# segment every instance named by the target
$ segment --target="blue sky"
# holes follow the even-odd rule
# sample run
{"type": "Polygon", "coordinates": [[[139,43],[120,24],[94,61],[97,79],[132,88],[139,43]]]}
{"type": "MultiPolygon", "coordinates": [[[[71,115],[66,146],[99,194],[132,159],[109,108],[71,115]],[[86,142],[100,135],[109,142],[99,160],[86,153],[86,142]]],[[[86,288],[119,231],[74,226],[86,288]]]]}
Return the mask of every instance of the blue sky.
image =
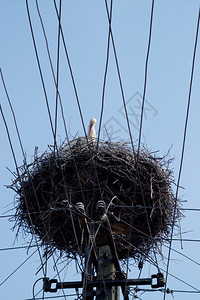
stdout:
{"type": "MultiPolygon", "coordinates": [[[[142,135],[142,140],[153,152],[158,150],[161,157],[172,146],[170,154],[174,159],[172,166],[176,180],[179,168],[192,62],[197,20],[200,0],[155,1],[151,46],[149,59],[145,111],[142,135]]],[[[53,141],[45,100],[37,65],[24,0],[0,0],[0,34],[1,40],[0,63],[16,116],[28,162],[32,160],[35,146],[39,147],[40,153],[44,152],[53,141]]],[[[76,1],[64,0],[62,8],[62,25],[73,71],[85,124],[94,116],[97,120],[97,129],[99,124],[103,81],[106,57],[108,25],[104,1],[76,1]]],[[[133,138],[137,145],[138,133],[138,114],[140,114],[141,96],[143,92],[145,63],[148,39],[151,1],[115,0],[113,4],[113,15],[112,26],[119,62],[125,97],[127,103],[133,138]]],[[[200,143],[198,131],[199,126],[200,96],[200,42],[198,41],[185,152],[181,180],[181,184],[184,188],[179,193],[184,208],[199,208],[199,170],[200,164],[199,151],[200,143]]],[[[126,120],[123,113],[122,100],[113,52],[111,46],[105,97],[103,123],[116,133],[110,132],[112,140],[118,138],[129,141],[126,120]]],[[[35,276],[40,263],[37,252],[12,276],[0,287],[0,294],[3,299],[13,299],[20,300],[32,298],[32,287],[35,281],[42,276],[41,272],[35,276]]],[[[69,71],[61,42],[60,67],[60,88],[67,126],[71,138],[77,134],[82,136],[83,130],[69,71]]],[[[1,150],[0,171],[0,216],[14,207],[14,193],[4,186],[10,184],[13,176],[6,168],[15,169],[4,126],[0,117],[1,150]]],[[[54,119],[56,90],[53,81],[41,28],[34,1],[29,1],[32,21],[51,111],[54,119]]],[[[199,289],[199,266],[183,256],[172,251],[170,266],[170,273],[199,289]]],[[[38,1],[46,30],[54,67],[56,68],[57,34],[58,26],[53,1],[38,1]]],[[[1,269],[0,282],[13,272],[27,257],[26,250],[0,250],[1,269]]],[[[24,238],[22,234],[15,242],[15,232],[11,231],[13,224],[6,218],[0,218],[1,248],[27,245],[31,237],[24,238]]],[[[1,82],[0,84],[0,100],[10,131],[18,165],[24,163],[12,117],[1,82]]],[[[200,240],[199,221],[200,212],[185,211],[182,223],[183,238],[200,240]]],[[[179,242],[175,241],[171,247],[199,263],[200,242],[184,242],[182,251],[179,242]]],[[[168,288],[175,290],[192,290],[189,286],[169,275],[168,288]]],[[[77,280],[76,271],[73,265],[69,265],[64,272],[65,280],[77,280]]],[[[59,110],[57,139],[59,143],[66,138],[59,110]]],[[[175,299],[198,299],[199,294],[174,293],[175,299]]],[[[148,276],[157,271],[146,263],[142,276],[148,276]]],[[[138,270],[133,265],[129,277],[138,277],[138,270]]],[[[163,299],[162,292],[154,292],[154,299],[163,299]]],[[[53,277],[55,273],[50,262],[48,276],[53,277]]],[[[151,296],[148,292],[140,297],[144,300],[151,296]]],[[[168,252],[164,246],[163,252],[166,257],[168,252]]],[[[171,295],[167,295],[167,299],[173,299],[171,295]]],[[[167,268],[161,261],[161,267],[167,268]]],[[[29,254],[35,251],[30,249],[29,254]]]]}

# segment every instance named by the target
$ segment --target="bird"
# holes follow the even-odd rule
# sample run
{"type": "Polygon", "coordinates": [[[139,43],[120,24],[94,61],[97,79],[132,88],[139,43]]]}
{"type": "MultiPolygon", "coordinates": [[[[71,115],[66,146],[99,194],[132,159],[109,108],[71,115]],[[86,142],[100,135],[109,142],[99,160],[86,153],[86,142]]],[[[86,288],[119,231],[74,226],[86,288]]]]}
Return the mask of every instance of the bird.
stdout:
{"type": "Polygon", "coordinates": [[[96,132],[94,128],[95,122],[96,124],[96,119],[94,118],[93,117],[90,121],[88,128],[87,137],[80,137],[73,140],[68,143],[70,144],[68,144],[63,147],[62,146],[62,151],[67,151],[75,145],[81,146],[81,148],[87,146],[88,144],[93,145],[94,145],[96,138],[96,132]]]}
{"type": "Polygon", "coordinates": [[[96,139],[96,132],[94,128],[95,122],[96,124],[96,119],[94,118],[93,117],[90,121],[88,129],[88,137],[91,138],[91,139],[93,142],[94,143],[96,139]]]}

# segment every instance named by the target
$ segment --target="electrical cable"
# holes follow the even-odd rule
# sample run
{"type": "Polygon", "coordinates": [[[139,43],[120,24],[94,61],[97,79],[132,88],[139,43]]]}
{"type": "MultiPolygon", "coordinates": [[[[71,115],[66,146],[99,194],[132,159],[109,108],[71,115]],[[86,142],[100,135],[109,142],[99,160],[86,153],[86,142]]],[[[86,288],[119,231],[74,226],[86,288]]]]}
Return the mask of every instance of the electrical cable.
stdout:
{"type": "MultiPolygon", "coordinates": [[[[75,167],[77,176],[79,183],[80,188],[81,190],[81,194],[84,204],[86,204],[83,192],[82,184],[80,178],[79,172],[77,167],[76,160],[75,160],[73,152],[71,150],[71,147],[67,130],[64,114],[62,102],[60,94],[58,89],[58,94],[61,110],[62,117],[65,131],[67,141],[69,146],[69,150],[71,151],[75,167]]],[[[36,4],[37,10],[41,25],[44,37],[45,40],[48,57],[50,64],[51,70],[53,77],[54,83],[57,91],[57,87],[56,78],[53,68],[53,64],[52,61],[48,44],[48,41],[41,14],[39,9],[38,2],[37,0],[36,0],[36,4]]],[[[60,23],[59,27],[62,28],[60,23]]]]}
{"type": "MultiPolygon", "coordinates": [[[[52,131],[54,139],[54,143],[56,141],[55,134],[53,127],[53,125],[49,107],[49,104],[46,90],[43,77],[41,66],[38,54],[35,37],[34,35],[32,23],[30,13],[28,4],[28,0],[26,0],[26,6],[29,23],[30,26],[31,34],[34,46],[35,53],[39,70],[40,76],[42,82],[43,92],[44,90],[45,99],[47,107],[49,117],[52,131]]],[[[79,246],[79,245],[77,237],[71,212],[70,210],[70,215],[72,222],[73,229],[78,248],[79,246]]],[[[62,168],[60,167],[62,177],[64,178],[62,168]]],[[[67,191],[66,186],[64,186],[65,188],[66,195],[67,195],[67,191]]],[[[57,12],[58,17],[59,19],[58,10],[57,12]]],[[[62,29],[61,25],[58,26],[62,29]]],[[[54,4],[55,5],[56,5],[55,1],[54,4]]],[[[46,226],[43,227],[46,228],[46,226]]],[[[46,231],[48,230],[46,229],[45,229],[46,231]]],[[[57,10],[57,5],[56,8],[57,10]]],[[[57,145],[56,146],[57,148],[57,145]]],[[[47,233],[48,235],[48,232],[47,233]]]]}
{"type": "MultiPolygon", "coordinates": [[[[39,282],[41,280],[45,279],[43,277],[38,279],[37,279],[33,285],[32,292],[33,298],[31,299],[36,300],[35,295],[35,287],[38,281],[39,282]]],[[[45,297],[41,298],[44,299],[44,298],[45,297]]]]}
{"type": "MultiPolygon", "coordinates": [[[[95,234],[97,234],[98,230],[97,231],[95,234]]],[[[102,226],[101,223],[100,225],[102,226]]],[[[185,283],[184,280],[183,282],[185,283]]],[[[170,275],[171,275],[171,274],[170,273],[170,275]]],[[[173,275],[172,274],[172,276],[173,276],[173,275]]],[[[177,278],[177,277],[176,276],[176,278],[177,278]]],[[[179,279],[178,278],[178,280],[179,280],[179,279]]],[[[186,282],[186,284],[187,284],[187,283],[186,282]]],[[[191,286],[191,285],[190,284],[190,286],[191,286]]]]}
{"type": "MultiPolygon", "coordinates": [[[[125,108],[126,108],[125,100],[122,86],[121,76],[119,70],[118,59],[117,61],[116,51],[114,43],[113,44],[114,52],[117,66],[118,74],[120,82],[120,85],[121,89],[124,102],[125,108]]],[[[54,2],[57,14],[58,16],[58,12],[55,1],[54,2]]],[[[66,50],[66,55],[69,63],[69,59],[68,59],[69,57],[67,52],[66,50]]],[[[66,49],[66,47],[65,42],[63,37],[63,41],[65,49],[66,49]]],[[[109,19],[108,7],[106,5],[107,10],[108,18],[109,19]]],[[[62,31],[62,27],[61,29],[61,33],[64,38],[64,36],[62,31]]],[[[112,39],[114,42],[113,37],[112,32],[111,33],[112,39]]],[[[128,118],[128,113],[127,116],[128,118]]],[[[133,142],[132,145],[133,147],[133,142]]],[[[106,3],[107,5],[107,2],[106,3]]],[[[131,133],[130,134],[131,136],[131,133]]]]}
{"type": "MultiPolygon", "coordinates": [[[[98,151],[100,136],[101,126],[104,108],[105,95],[105,91],[107,75],[109,60],[110,45],[111,27],[112,13],[113,1],[111,0],[110,7],[110,11],[109,16],[110,14],[109,21],[109,28],[108,33],[107,44],[106,59],[104,75],[103,82],[102,96],[101,107],[100,117],[99,124],[97,139],[96,149],[97,153],[98,151]]],[[[91,215],[92,217],[94,206],[94,198],[95,190],[95,186],[94,184],[93,195],[93,199],[91,207],[91,215]]],[[[83,291],[83,298],[86,297],[86,288],[84,288],[83,291]]],[[[95,169],[96,171],[97,159],[97,155],[94,163],[95,165],[95,169]]],[[[91,253],[93,245],[92,243],[90,253],[91,253]]],[[[104,285],[104,287],[107,294],[107,290],[104,285]]],[[[105,286],[104,280],[104,276],[103,279],[103,283],[105,286]]],[[[89,261],[89,257],[91,256],[88,256],[88,260],[87,264],[89,261]]],[[[84,274],[84,277],[86,276],[86,271],[84,274]]],[[[87,283],[86,279],[85,277],[84,280],[87,283]]],[[[114,244],[114,246],[116,250],[116,246],[114,244]]],[[[95,182],[95,177],[94,180],[95,182]]],[[[98,184],[100,187],[99,183],[98,184]]],[[[95,175],[96,177],[96,174],[95,175]]]]}
{"type": "MultiPolygon", "coordinates": [[[[19,139],[23,154],[25,157],[25,154],[24,154],[22,145],[21,140],[20,138],[18,129],[15,117],[14,112],[11,105],[10,99],[9,99],[7,91],[5,86],[5,82],[4,82],[2,73],[1,71],[1,75],[5,91],[6,91],[6,93],[9,103],[10,106],[13,114],[16,127],[17,131],[17,132],[19,139]]],[[[26,3],[27,7],[27,11],[29,19],[29,22],[31,30],[32,35],[35,48],[35,49],[37,60],[39,60],[39,58],[37,54],[37,51],[34,37],[32,29],[32,26],[30,18],[29,10],[28,5],[28,0],[26,3]]],[[[41,70],[40,65],[39,63],[39,68],[41,72],[41,70]]],[[[44,83],[43,85],[43,86],[45,90],[44,83]]],[[[38,207],[39,209],[41,208],[39,207],[38,207]]],[[[51,121],[51,116],[50,119],[51,121]]],[[[31,223],[32,225],[32,220],[31,223]]],[[[17,167],[16,169],[18,169],[17,167]]],[[[20,179],[20,176],[19,177],[20,179]]],[[[33,226],[32,227],[33,229],[33,226]]],[[[37,244],[37,241],[36,242],[37,244]]],[[[39,249],[38,250],[39,252],[39,249]]],[[[39,253],[40,255],[40,252],[39,253]]]]}
{"type": "MultiPolygon", "coordinates": [[[[168,276],[169,275],[174,278],[190,287],[194,289],[195,290],[199,291],[199,289],[190,284],[182,279],[168,272],[168,276]]],[[[146,258],[148,258],[147,260],[153,265],[156,267],[157,267],[157,263],[151,258],[147,256],[144,254],[143,254],[146,260],[146,258]]],[[[137,231],[142,233],[144,235],[148,237],[151,237],[149,236],[148,235],[144,233],[132,226],[133,229],[137,230],[137,231]]],[[[166,273],[166,269],[165,271],[164,269],[160,267],[159,269],[162,271],[166,273]]],[[[125,224],[129,224],[127,223],[123,220],[120,221],[124,223],[125,224]]],[[[123,239],[121,236],[121,240],[123,241],[123,239]]],[[[124,240],[124,241],[128,242],[125,240],[124,240]]],[[[132,245],[131,242],[130,245],[132,245]]],[[[171,249],[172,251],[172,248],[171,249]]]]}
{"type": "MultiPolygon", "coordinates": [[[[124,90],[123,86],[122,81],[120,70],[117,53],[116,49],[115,44],[114,38],[112,30],[112,26],[110,24],[111,38],[113,48],[115,61],[116,65],[117,71],[120,87],[123,104],[126,118],[128,130],[130,138],[131,144],[134,153],[134,148],[133,139],[131,131],[130,125],[127,108],[126,105],[124,90]]],[[[108,6],[107,0],[105,0],[105,4],[108,21],[109,23],[109,18],[110,18],[108,6]]]]}
{"type": "MultiPolygon", "coordinates": [[[[38,297],[34,299],[32,298],[27,298],[23,300],[38,300],[53,299],[64,298],[64,296],[62,295],[56,295],[54,296],[45,296],[45,298],[40,298],[42,297],[38,298],[38,297]]],[[[75,294],[66,294],[67,297],[73,297],[78,295],[74,293],[75,294]]]]}
{"type": "MultiPolygon", "coordinates": [[[[62,25],[60,24],[61,35],[65,52],[65,53],[67,60],[68,65],[70,72],[71,77],[73,85],[76,98],[77,106],[78,104],[79,113],[81,118],[82,124],[84,130],[85,136],[85,137],[88,144],[88,138],[86,132],[82,113],[79,99],[75,82],[69,57],[67,49],[65,40],[64,35],[62,28],[62,25]]],[[[96,169],[95,163],[93,158],[92,157],[93,167],[94,165],[94,170],[99,190],[102,199],[103,199],[102,196],[101,188],[99,182],[96,169]]],[[[57,17],[58,19],[58,11],[56,3],[56,1],[54,0],[55,11],[56,11],[57,17]]],[[[89,146],[89,150],[91,153],[91,158],[92,156],[92,152],[89,146]]],[[[73,220],[72,216],[71,214],[71,219],[73,223],[73,220]]],[[[77,245],[79,245],[78,243],[78,239],[77,241],[77,245]]],[[[75,231],[75,226],[74,229],[75,231]]],[[[75,234],[76,236],[76,231],[75,234]]],[[[62,172],[62,169],[61,170],[62,172]]],[[[77,240],[77,237],[76,238],[77,240]]]]}
{"type": "MultiPolygon", "coordinates": [[[[58,277],[60,282],[61,282],[60,271],[59,273],[57,265],[55,261],[55,257],[53,256],[52,256],[54,263],[54,264],[57,274],[58,277]]],[[[62,287],[61,291],[62,290],[63,295],[65,299],[66,300],[67,300],[64,289],[62,287]]]]}
{"type": "MultiPolygon", "coordinates": [[[[30,215],[43,213],[47,213],[51,211],[62,211],[69,210],[69,208],[65,207],[61,207],[63,208],[51,208],[48,210],[44,210],[32,212],[30,212],[30,215]]],[[[132,209],[137,208],[146,208],[143,206],[127,206],[117,205],[113,204],[113,207],[118,208],[128,208],[132,209]]],[[[200,212],[200,209],[198,208],[179,208],[180,211],[189,211],[200,212]]],[[[16,214],[10,214],[8,215],[0,215],[0,219],[7,218],[17,217],[16,216],[16,214]]],[[[154,207],[150,206],[146,206],[147,209],[151,209],[154,207]]],[[[153,208],[157,208],[156,206],[153,208]]]]}
{"type": "MultiPolygon", "coordinates": [[[[177,206],[178,196],[180,181],[183,163],[184,154],[186,139],[187,129],[189,114],[190,105],[191,101],[191,95],[193,80],[194,69],[195,63],[196,53],[198,37],[199,30],[200,14],[200,10],[199,8],[198,16],[196,32],[195,42],[193,56],[192,63],[192,67],[190,81],[189,92],[188,99],[186,116],[184,130],[183,140],[182,147],[180,164],[178,176],[176,193],[175,198],[174,208],[172,224],[171,233],[170,248],[169,248],[167,264],[166,273],[166,283],[167,285],[168,274],[170,258],[171,253],[172,239],[175,221],[175,217],[177,206]]],[[[166,287],[165,289],[164,296],[163,300],[165,300],[166,296],[166,287]]]]}
{"type": "Polygon", "coordinates": [[[27,249],[37,247],[37,245],[28,245],[30,246],[25,246],[11,247],[0,248],[0,251],[17,250],[20,249],[27,249]]]}
{"type": "MultiPolygon", "coordinates": [[[[61,274],[61,273],[66,267],[66,265],[63,266],[65,267],[62,267],[59,271],[53,278],[54,279],[59,275],[57,274],[61,274]]],[[[43,288],[41,289],[36,293],[35,297],[36,297],[43,291],[45,290],[43,288]]],[[[46,265],[47,263],[47,262],[49,259],[49,258],[53,257],[50,255],[46,260],[46,265]]],[[[64,297],[63,295],[62,297],[64,297]]]]}
{"type": "MultiPolygon", "coordinates": [[[[40,11],[38,3],[38,0],[36,0],[36,5],[37,11],[39,18],[42,29],[43,34],[45,41],[46,48],[49,61],[52,75],[55,86],[56,88],[56,78],[51,57],[49,46],[47,37],[44,25],[40,11]]],[[[66,123],[64,113],[61,97],[58,89],[58,94],[60,105],[62,118],[64,126],[65,132],[67,139],[69,145],[69,138],[68,136],[66,123]]]]}
{"type": "Polygon", "coordinates": [[[25,155],[23,147],[22,142],[22,141],[20,136],[18,127],[15,115],[14,110],[12,106],[10,98],[8,92],[5,82],[2,70],[0,67],[0,73],[1,79],[4,89],[4,90],[6,94],[7,99],[12,113],[15,126],[18,138],[20,144],[21,150],[23,154],[24,157],[25,155]]]}
{"type": "MultiPolygon", "coordinates": [[[[70,61],[68,52],[66,44],[64,35],[61,24],[59,24],[60,28],[61,35],[63,43],[65,54],[66,56],[69,69],[75,94],[76,101],[77,103],[80,116],[82,124],[82,125],[87,142],[88,141],[87,136],[87,135],[84,122],[83,116],[80,103],[77,89],[74,76],[73,73],[71,63],[70,61]]],[[[58,10],[57,8],[56,1],[54,0],[54,4],[56,13],[57,15],[57,19],[59,16],[58,10]]]]}
{"type": "MultiPolygon", "coordinates": [[[[36,199],[39,211],[41,211],[40,208],[40,207],[36,193],[35,188],[32,181],[32,176],[31,178],[30,174],[26,160],[26,157],[25,152],[23,148],[22,142],[19,131],[16,118],[12,104],[9,96],[8,93],[3,75],[2,70],[0,70],[1,76],[2,81],[3,85],[6,95],[8,101],[12,114],[18,139],[20,144],[20,146],[22,153],[24,161],[24,164],[27,169],[29,176],[31,180],[32,187],[35,195],[35,199],[36,199]]],[[[25,198],[25,202],[27,210],[27,214],[29,218],[31,226],[35,240],[37,246],[37,239],[35,233],[34,228],[31,217],[26,197],[25,198]]],[[[15,162],[16,169],[20,183],[22,183],[21,175],[20,175],[18,166],[16,164],[17,163],[15,159],[15,162]]],[[[7,136],[9,133],[8,127],[5,121],[4,119],[5,128],[6,126],[7,136]]],[[[42,259],[40,251],[38,246],[38,251],[41,262],[42,262],[42,259]]],[[[14,150],[15,149],[13,149],[12,154],[14,150]]],[[[11,140],[10,138],[9,141],[11,140]]],[[[43,272],[44,274],[44,269],[43,272]]]]}
{"type": "MultiPolygon", "coordinates": [[[[38,245],[30,245],[28,246],[13,247],[1,248],[0,251],[12,250],[19,249],[28,249],[32,247],[36,247],[38,245]]],[[[189,257],[178,251],[172,248],[173,251],[186,258],[194,263],[198,265],[200,265],[200,263],[197,262],[189,257]]],[[[191,241],[196,242],[200,242],[200,240],[196,239],[184,239],[184,241],[193,242],[191,241]]],[[[54,208],[54,210],[65,210],[68,208],[54,208]]],[[[179,241],[179,239],[173,238],[173,241],[179,241]]],[[[10,215],[6,217],[11,217],[12,216],[14,217],[15,215],[10,215]]],[[[170,248],[166,245],[163,246],[168,248],[170,248]]],[[[41,213],[39,212],[34,212],[37,213],[41,213]]],[[[164,239],[167,240],[168,242],[168,239],[164,239]]],[[[47,212],[49,211],[44,211],[47,212]]],[[[41,212],[43,212],[42,210],[41,212]]],[[[5,217],[7,216],[3,216],[5,217]]],[[[154,239],[155,241],[155,238],[154,239]]]]}
{"type": "MultiPolygon", "coordinates": [[[[147,52],[146,56],[145,69],[145,76],[144,83],[143,96],[141,113],[140,126],[139,131],[138,146],[136,158],[136,177],[138,177],[140,182],[140,175],[138,171],[138,163],[140,148],[142,131],[143,119],[144,111],[144,107],[146,92],[147,81],[148,65],[151,42],[152,30],[153,23],[154,7],[154,0],[152,0],[151,10],[150,19],[149,34],[147,52]]],[[[143,201],[143,203],[145,207],[145,212],[148,226],[150,234],[152,241],[152,245],[155,258],[157,265],[158,270],[159,270],[158,261],[156,256],[155,249],[153,244],[153,240],[151,230],[149,219],[146,208],[146,205],[143,193],[142,186],[141,189],[143,201]]],[[[134,190],[134,200],[135,198],[135,188],[134,190]]]]}
{"type": "Polygon", "coordinates": [[[44,93],[46,104],[47,109],[50,123],[51,128],[54,139],[55,134],[54,132],[52,119],[50,110],[48,98],[43,76],[40,62],[38,52],[34,35],[31,19],[28,3],[28,0],[26,0],[26,6],[28,18],[30,28],[31,32],[32,39],[34,47],[37,63],[39,70],[41,80],[44,93]]]}
{"type": "MultiPolygon", "coordinates": [[[[58,24],[58,33],[57,50],[57,64],[56,81],[56,100],[55,117],[55,121],[54,138],[54,155],[55,157],[55,152],[57,144],[56,142],[57,124],[58,106],[59,85],[59,69],[60,51],[60,31],[61,25],[60,27],[61,21],[61,15],[62,7],[61,9],[62,1],[60,0],[59,3],[59,7],[58,24]]],[[[56,267],[57,274],[59,278],[60,282],[61,280],[60,275],[58,271],[57,265],[55,264],[55,269],[56,267]]],[[[63,295],[66,300],[65,292],[63,288],[62,289],[63,295]]],[[[55,261],[54,255],[52,255],[53,260],[55,261]]],[[[49,220],[51,216],[49,213],[49,220]]],[[[50,222],[49,223],[50,225],[50,222]]]]}
{"type": "Polygon", "coordinates": [[[105,96],[105,92],[107,76],[109,61],[110,46],[111,32],[112,13],[113,2],[112,0],[111,0],[109,16],[109,28],[107,42],[107,46],[106,61],[104,75],[103,84],[101,106],[100,116],[98,132],[97,139],[97,146],[96,144],[97,152],[98,152],[99,141],[100,139],[101,127],[103,115],[104,108],[105,96]]]}
{"type": "MultiPolygon", "coordinates": [[[[111,25],[109,20],[109,25],[110,29],[109,31],[112,37],[111,25]]],[[[57,98],[59,94],[58,87],[58,83],[57,86],[56,96],[57,98]]],[[[105,87],[103,87],[103,92],[102,99],[104,100],[105,87]]],[[[200,240],[194,240],[186,239],[184,240],[191,241],[200,241],[200,240]]],[[[145,98],[144,94],[145,96],[146,86],[144,92],[143,96],[143,100],[145,98]]],[[[59,22],[59,30],[61,31],[62,27],[61,29],[61,25],[59,22]]],[[[180,239],[172,239],[171,237],[170,241],[178,240],[180,239]]],[[[12,248],[15,249],[22,248],[24,247],[14,247],[16,248],[12,248]]],[[[44,298],[47,299],[53,298],[55,297],[46,297],[48,298],[44,298]]],[[[173,250],[170,244],[170,251],[173,250]]],[[[141,115],[141,124],[142,122],[142,113],[141,115]]],[[[106,81],[106,77],[104,77],[105,83],[106,81]]],[[[54,138],[56,138],[56,134],[54,134],[54,138]]],[[[199,293],[199,291],[195,291],[193,292],[199,293]]],[[[64,296],[58,296],[56,298],[62,297],[64,296]]],[[[102,110],[102,115],[103,117],[103,108],[102,110]]],[[[179,185],[178,183],[177,188],[178,190],[179,185]]],[[[200,211],[200,209],[195,209],[198,211],[200,211]]],[[[168,272],[167,270],[167,274],[171,275],[168,272]]],[[[99,136],[100,134],[100,128],[99,130],[99,136]]],[[[0,251],[3,251],[3,249],[0,249],[0,251]]],[[[44,299],[42,298],[36,298],[39,299],[44,299]]],[[[58,82],[58,77],[57,79],[57,84],[58,82]]],[[[193,209],[189,209],[187,210],[191,210],[193,209]]],[[[6,216],[2,216],[2,218],[4,217],[6,216]]],[[[101,119],[102,121],[102,117],[101,116],[101,119]]],[[[58,71],[58,66],[57,69],[58,71]]],[[[105,73],[106,74],[107,70],[105,73]]],[[[190,93],[191,95],[191,90],[190,93]]],[[[173,231],[173,226],[172,229],[173,231]]],[[[145,80],[147,80],[146,78],[145,80]]],[[[0,217],[1,219],[1,215],[0,217]]],[[[31,245],[30,247],[32,247],[31,245]]],[[[67,294],[66,296],[68,296],[67,294]]],[[[143,108],[144,110],[144,107],[143,108]]],[[[55,123],[56,125],[56,122],[55,123]]],[[[146,206],[145,207],[146,209],[146,206]]]]}
{"type": "MultiPolygon", "coordinates": [[[[16,171],[20,180],[21,180],[20,174],[19,173],[18,166],[14,150],[12,143],[11,138],[8,127],[3,111],[1,105],[0,106],[0,110],[3,120],[7,135],[10,147],[12,154],[16,169],[16,171]]],[[[33,233],[37,247],[37,250],[41,261],[42,263],[42,259],[39,247],[38,246],[37,240],[34,229],[31,217],[30,218],[30,213],[29,215],[30,222],[33,232],[33,233]]],[[[29,214],[29,210],[27,206],[27,210],[29,214]]],[[[25,197],[26,205],[27,203],[26,199],[25,197]]]]}
{"type": "Polygon", "coordinates": [[[16,269],[3,280],[0,284],[1,287],[12,275],[18,271],[21,267],[22,266],[35,254],[38,250],[37,248],[32,254],[28,256],[29,257],[25,259],[16,269]]]}
{"type": "MultiPolygon", "coordinates": [[[[175,293],[184,293],[199,294],[200,292],[200,291],[184,290],[176,290],[167,288],[167,294],[172,293],[170,292],[175,293]]],[[[164,294],[164,289],[152,289],[138,288],[138,291],[153,292],[163,292],[164,294]]]]}
{"type": "MultiPolygon", "coordinates": [[[[47,39],[45,33],[43,24],[42,19],[40,13],[39,15],[42,26],[44,35],[45,35],[46,43],[47,48],[48,46],[47,39]]],[[[61,28],[62,28],[61,25],[59,16],[58,15],[59,25],[59,33],[61,28]]],[[[58,86],[56,83],[57,96],[59,92],[58,91],[58,86]]],[[[49,60],[50,58],[50,54],[48,50],[49,60]]],[[[38,4],[37,6],[38,12],[39,14],[38,4]]],[[[52,74],[53,72],[53,67],[52,69],[52,74]]],[[[56,5],[55,1],[54,4],[56,5]]],[[[78,173],[77,175],[79,175],[78,173]]],[[[37,1],[36,3],[37,4],[37,1]]],[[[51,61],[50,62],[51,64],[51,61]]],[[[73,220],[72,221],[73,223],[73,220]]]]}
{"type": "MultiPolygon", "coordinates": [[[[134,148],[132,136],[130,126],[126,104],[124,94],[122,82],[120,72],[119,65],[118,61],[117,54],[115,46],[114,39],[111,27],[110,25],[111,36],[112,42],[114,53],[115,59],[117,70],[120,86],[124,107],[127,123],[130,138],[133,151],[134,154],[134,148]]],[[[108,20],[109,20],[109,13],[108,8],[107,1],[105,1],[106,8],[108,20]]],[[[152,13],[151,14],[152,16],[152,13]]],[[[158,267],[158,264],[157,265],[158,267]]]]}
{"type": "Polygon", "coordinates": [[[144,85],[143,90],[142,105],[141,110],[140,125],[139,129],[138,146],[138,154],[139,156],[139,152],[141,143],[142,130],[143,120],[144,112],[144,108],[146,93],[147,82],[148,66],[149,56],[151,43],[152,29],[153,23],[154,5],[154,0],[152,0],[151,13],[150,19],[149,36],[147,52],[146,57],[145,68],[144,85]]]}
{"type": "Polygon", "coordinates": [[[55,116],[55,120],[54,137],[54,154],[55,156],[56,144],[57,127],[58,109],[58,104],[59,86],[59,70],[60,52],[60,31],[61,25],[60,27],[61,21],[61,14],[62,8],[61,10],[62,0],[60,0],[59,3],[59,7],[58,24],[58,33],[57,50],[57,60],[56,77],[56,93],[55,116]]]}

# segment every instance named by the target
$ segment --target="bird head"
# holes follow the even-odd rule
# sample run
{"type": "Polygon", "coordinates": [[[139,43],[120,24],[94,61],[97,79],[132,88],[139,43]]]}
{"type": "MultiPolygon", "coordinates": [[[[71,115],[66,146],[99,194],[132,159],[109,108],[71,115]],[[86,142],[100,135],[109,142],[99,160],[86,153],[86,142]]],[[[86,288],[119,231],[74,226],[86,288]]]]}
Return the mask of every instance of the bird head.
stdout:
{"type": "Polygon", "coordinates": [[[95,124],[96,123],[96,119],[94,118],[93,117],[90,121],[90,126],[95,124]]]}

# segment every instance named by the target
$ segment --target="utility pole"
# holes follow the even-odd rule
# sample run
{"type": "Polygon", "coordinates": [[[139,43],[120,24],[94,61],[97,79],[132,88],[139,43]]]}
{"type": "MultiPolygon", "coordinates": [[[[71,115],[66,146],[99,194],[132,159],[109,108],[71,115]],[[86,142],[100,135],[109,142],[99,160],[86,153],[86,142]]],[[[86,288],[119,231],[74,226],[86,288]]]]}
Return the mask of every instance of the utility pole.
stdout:
{"type": "Polygon", "coordinates": [[[94,294],[93,287],[89,286],[88,285],[87,283],[92,281],[94,276],[93,271],[93,264],[92,257],[90,253],[90,243],[88,243],[85,250],[85,268],[83,282],[84,280],[83,293],[83,299],[89,300],[93,300],[94,298],[94,294]]]}
{"type": "Polygon", "coordinates": [[[113,262],[111,251],[109,245],[104,245],[106,246],[101,246],[99,250],[98,261],[98,269],[97,280],[101,280],[102,281],[102,285],[101,286],[97,288],[96,295],[96,300],[119,300],[119,287],[117,286],[110,286],[106,287],[104,284],[104,280],[107,279],[115,280],[116,276],[116,270],[115,266],[113,262]]]}
{"type": "Polygon", "coordinates": [[[86,233],[85,258],[85,270],[83,276],[82,281],[70,282],[59,282],[55,279],[44,278],[44,284],[43,288],[45,292],[49,292],[56,293],[58,289],[80,288],[84,289],[82,295],[84,300],[93,300],[96,295],[96,300],[120,300],[120,286],[124,300],[128,300],[129,285],[151,285],[152,288],[165,287],[165,281],[163,273],[158,273],[151,276],[151,278],[135,279],[127,279],[121,270],[115,242],[109,220],[105,210],[105,206],[103,202],[99,200],[98,211],[104,226],[107,230],[104,232],[110,245],[101,245],[97,251],[94,241],[94,228],[92,223],[89,227],[83,203],[77,203],[77,208],[82,215],[80,218],[81,223],[86,233]],[[97,276],[94,276],[94,267],[96,271],[97,276]]]}

